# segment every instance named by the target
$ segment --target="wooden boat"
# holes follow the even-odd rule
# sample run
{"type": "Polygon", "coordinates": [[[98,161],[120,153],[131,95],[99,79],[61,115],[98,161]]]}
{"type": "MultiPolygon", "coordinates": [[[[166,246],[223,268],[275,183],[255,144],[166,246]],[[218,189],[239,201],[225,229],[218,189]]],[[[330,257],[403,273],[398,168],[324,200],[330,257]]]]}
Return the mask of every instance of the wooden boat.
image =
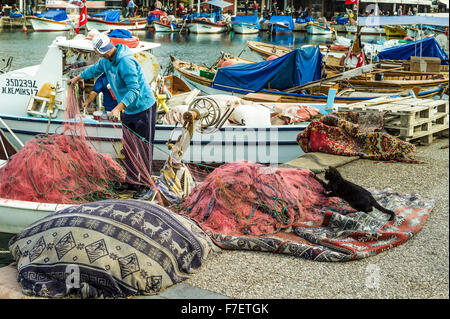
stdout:
{"type": "Polygon", "coordinates": [[[148,21],[144,18],[129,19],[128,23],[124,21],[122,22],[113,22],[105,21],[101,19],[92,18],[88,18],[87,26],[88,30],[95,29],[102,31],[107,31],[116,29],[137,30],[145,30],[148,21]]]}
{"type": "Polygon", "coordinates": [[[325,24],[326,25],[322,25],[317,23],[309,23],[306,28],[308,33],[314,35],[332,35],[334,31],[334,28],[331,27],[325,24]]]}
{"type": "Polygon", "coordinates": [[[404,37],[408,35],[408,33],[406,29],[402,26],[398,25],[392,26],[387,25],[383,25],[384,30],[385,28],[385,33],[387,37],[404,37]]]}
{"type": "Polygon", "coordinates": [[[227,31],[228,30],[228,26],[222,21],[218,21],[217,23],[211,22],[211,20],[207,18],[197,18],[190,20],[186,20],[185,22],[189,30],[189,32],[201,34],[209,34],[222,33],[227,31]]]}
{"type": "MultiPolygon", "coordinates": [[[[189,62],[179,60],[171,56],[172,65],[177,72],[187,81],[189,85],[198,89],[205,94],[209,95],[218,94],[231,94],[244,97],[248,94],[255,93],[247,90],[232,88],[225,90],[214,88],[212,86],[215,70],[189,62]],[[209,78],[200,74],[212,74],[209,78]]],[[[266,96],[268,100],[275,100],[285,103],[293,102],[302,103],[307,102],[326,103],[329,86],[326,86],[317,88],[316,93],[307,94],[293,93],[285,91],[276,91],[268,89],[264,89],[259,92],[266,96]]],[[[339,96],[336,96],[335,103],[353,103],[381,97],[387,95],[394,96],[398,96],[401,92],[405,92],[405,89],[400,87],[392,87],[382,92],[376,92],[370,93],[368,88],[364,88],[359,91],[357,89],[347,90],[343,90],[339,96]]],[[[431,97],[442,92],[444,88],[436,87],[425,90],[421,90],[417,95],[423,98],[431,97]]]]}
{"type": "Polygon", "coordinates": [[[267,43],[254,41],[247,41],[247,46],[253,51],[257,53],[263,57],[266,58],[273,55],[279,57],[287,53],[291,52],[291,49],[281,46],[279,46],[267,43]]]}

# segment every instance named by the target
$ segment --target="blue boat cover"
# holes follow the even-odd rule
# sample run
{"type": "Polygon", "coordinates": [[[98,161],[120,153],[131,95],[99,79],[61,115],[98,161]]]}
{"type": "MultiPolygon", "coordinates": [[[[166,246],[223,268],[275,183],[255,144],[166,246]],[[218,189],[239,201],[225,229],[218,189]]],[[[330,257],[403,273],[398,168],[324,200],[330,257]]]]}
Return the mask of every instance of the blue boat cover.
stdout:
{"type": "Polygon", "coordinates": [[[120,10],[108,10],[101,12],[90,16],[94,18],[99,18],[104,20],[108,22],[119,22],[120,18],[120,10]]]}
{"type": "Polygon", "coordinates": [[[257,92],[270,86],[270,89],[283,90],[317,80],[321,79],[322,61],[322,55],[318,46],[312,46],[302,49],[296,49],[285,55],[276,59],[272,60],[246,64],[242,63],[235,65],[219,68],[211,87],[223,90],[242,93],[257,92]]]}
{"type": "Polygon", "coordinates": [[[340,17],[342,18],[337,18],[336,21],[337,24],[344,25],[348,23],[349,19],[346,17],[340,17]]]}
{"type": "Polygon", "coordinates": [[[67,19],[68,19],[68,17],[65,11],[61,10],[50,10],[38,16],[41,18],[44,18],[56,21],[63,21],[67,19]]]}
{"type": "Polygon", "coordinates": [[[260,26],[259,17],[254,15],[249,16],[243,15],[240,15],[232,17],[232,23],[235,24],[244,23],[249,24],[253,24],[259,28],[260,28],[260,26]]]}
{"type": "Polygon", "coordinates": [[[295,28],[294,22],[291,16],[272,16],[268,22],[269,26],[274,23],[280,23],[288,25],[289,29],[292,30],[295,28]]]}
{"type": "MultiPolygon", "coordinates": [[[[448,55],[447,55],[434,37],[429,37],[424,39],[417,41],[385,49],[378,54],[378,58],[381,60],[385,59],[396,60],[409,60],[411,56],[436,57],[440,58],[442,60],[448,60],[448,55]]],[[[448,61],[442,61],[441,65],[442,64],[448,65],[448,61]]]]}
{"type": "Polygon", "coordinates": [[[129,30],[121,29],[113,29],[108,35],[109,37],[118,38],[124,38],[129,39],[127,38],[132,38],[132,35],[130,31],[129,30]]]}

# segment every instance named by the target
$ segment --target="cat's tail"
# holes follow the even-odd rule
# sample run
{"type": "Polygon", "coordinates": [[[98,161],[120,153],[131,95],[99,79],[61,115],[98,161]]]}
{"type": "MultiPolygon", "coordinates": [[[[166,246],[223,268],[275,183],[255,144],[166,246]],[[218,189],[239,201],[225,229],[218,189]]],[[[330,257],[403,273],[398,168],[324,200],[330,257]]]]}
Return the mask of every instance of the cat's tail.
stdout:
{"type": "Polygon", "coordinates": [[[389,221],[393,220],[395,217],[395,212],[392,211],[385,208],[378,204],[379,203],[375,201],[373,205],[376,208],[382,212],[391,216],[389,219],[389,221]]]}

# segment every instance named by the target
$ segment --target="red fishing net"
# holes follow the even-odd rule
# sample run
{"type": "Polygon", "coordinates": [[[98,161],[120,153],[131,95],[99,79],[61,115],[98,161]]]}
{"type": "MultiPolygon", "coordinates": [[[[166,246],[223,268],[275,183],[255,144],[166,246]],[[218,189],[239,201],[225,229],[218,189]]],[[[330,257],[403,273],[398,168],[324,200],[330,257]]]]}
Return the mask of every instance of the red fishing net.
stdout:
{"type": "Polygon", "coordinates": [[[273,168],[250,162],[234,162],[219,167],[208,176],[203,183],[194,188],[182,205],[181,213],[197,221],[203,229],[215,233],[231,235],[265,235],[277,233],[292,226],[321,226],[327,217],[333,212],[345,213],[355,211],[343,201],[335,197],[329,198],[322,194],[323,188],[309,169],[273,168]]]}
{"type": "Polygon", "coordinates": [[[75,90],[72,86],[68,93],[63,134],[42,134],[38,135],[28,142],[24,146],[0,171],[0,198],[52,203],[80,203],[114,197],[113,184],[117,181],[125,181],[125,170],[108,154],[101,154],[88,146],[84,132],[84,127],[79,111],[75,90]]]}

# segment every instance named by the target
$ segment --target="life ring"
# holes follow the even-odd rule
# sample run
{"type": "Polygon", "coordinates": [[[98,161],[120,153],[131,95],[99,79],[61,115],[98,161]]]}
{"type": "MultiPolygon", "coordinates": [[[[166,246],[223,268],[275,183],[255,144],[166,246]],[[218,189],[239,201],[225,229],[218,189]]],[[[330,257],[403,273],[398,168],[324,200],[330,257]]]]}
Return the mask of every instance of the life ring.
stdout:
{"type": "Polygon", "coordinates": [[[166,16],[161,16],[160,18],[160,22],[164,25],[169,25],[170,23],[170,21],[168,17],[166,16]]]}
{"type": "Polygon", "coordinates": [[[116,38],[110,37],[110,39],[113,44],[113,45],[122,44],[127,46],[131,48],[134,48],[138,46],[139,42],[139,38],[133,36],[130,38],[116,38]]]}

